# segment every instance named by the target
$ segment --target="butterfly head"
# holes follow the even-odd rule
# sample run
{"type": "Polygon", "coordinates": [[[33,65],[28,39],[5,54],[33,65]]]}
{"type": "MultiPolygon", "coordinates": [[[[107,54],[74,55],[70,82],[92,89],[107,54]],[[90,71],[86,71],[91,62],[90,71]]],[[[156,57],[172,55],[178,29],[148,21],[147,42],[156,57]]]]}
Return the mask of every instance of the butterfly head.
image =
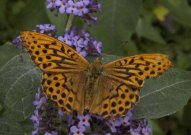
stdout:
{"type": "Polygon", "coordinates": [[[94,77],[97,78],[100,74],[101,76],[102,70],[102,66],[101,59],[100,58],[96,58],[89,66],[89,75],[94,77]]]}

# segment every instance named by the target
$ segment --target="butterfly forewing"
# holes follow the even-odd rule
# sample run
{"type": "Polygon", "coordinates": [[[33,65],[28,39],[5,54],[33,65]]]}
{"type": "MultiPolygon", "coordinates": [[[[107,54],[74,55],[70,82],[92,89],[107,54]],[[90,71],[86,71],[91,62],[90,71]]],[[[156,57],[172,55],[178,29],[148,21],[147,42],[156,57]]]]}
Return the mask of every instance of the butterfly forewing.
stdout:
{"type": "Polygon", "coordinates": [[[112,79],[120,81],[128,85],[131,85],[137,87],[142,87],[144,83],[144,79],[147,78],[153,77],[157,77],[160,75],[172,66],[172,64],[168,58],[168,56],[163,54],[142,54],[140,55],[139,55],[123,58],[107,64],[105,65],[104,66],[104,71],[106,72],[106,76],[107,76],[112,79]]]}
{"type": "Polygon", "coordinates": [[[34,32],[22,32],[21,34],[21,38],[23,43],[27,50],[31,55],[31,57],[34,62],[42,71],[49,72],[79,72],[83,70],[87,69],[88,62],[78,53],[73,49],[67,45],[60,41],[47,35],[34,32]]]}

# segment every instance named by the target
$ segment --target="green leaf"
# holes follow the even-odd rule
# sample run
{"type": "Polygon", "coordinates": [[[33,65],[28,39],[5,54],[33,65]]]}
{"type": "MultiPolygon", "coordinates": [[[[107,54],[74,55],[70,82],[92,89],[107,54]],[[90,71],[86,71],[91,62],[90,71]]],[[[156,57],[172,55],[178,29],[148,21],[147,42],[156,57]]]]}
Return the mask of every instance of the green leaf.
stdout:
{"type": "Polygon", "coordinates": [[[31,135],[31,130],[32,132],[34,125],[33,127],[33,122],[29,119],[26,120],[21,122],[19,122],[19,123],[22,129],[25,133],[25,135],[28,133],[28,135],[29,135],[29,132],[31,135]]]}
{"type": "Polygon", "coordinates": [[[114,55],[103,54],[102,57],[103,64],[116,60],[122,57],[114,55]]]}
{"type": "Polygon", "coordinates": [[[45,8],[46,4],[45,1],[34,0],[32,1],[28,1],[25,3],[25,7],[23,8],[21,13],[17,16],[16,21],[17,19],[17,25],[16,25],[19,30],[31,30],[36,28],[34,27],[38,24],[49,23],[48,17],[46,13],[46,6],[45,8]]]}
{"type": "Polygon", "coordinates": [[[104,0],[100,1],[102,5],[102,12],[100,16],[98,16],[98,21],[96,25],[91,27],[91,29],[90,29],[93,34],[95,38],[101,40],[103,43],[104,51],[107,53],[111,53],[112,50],[114,54],[122,54],[120,53],[124,51],[120,48],[124,47],[119,48],[121,43],[125,41],[130,40],[129,39],[134,31],[140,14],[142,4],[142,0],[134,0],[136,1],[128,0],[113,0],[108,2],[107,0],[104,0]]]}
{"type": "Polygon", "coordinates": [[[5,24],[6,20],[6,15],[5,13],[6,9],[6,5],[5,7],[6,3],[6,0],[1,0],[0,3],[0,25],[1,27],[5,24]]]}
{"type": "Polygon", "coordinates": [[[13,45],[9,43],[7,43],[1,46],[0,47],[0,61],[1,65],[0,63],[0,69],[4,64],[5,66],[5,62],[6,63],[14,56],[19,53],[19,50],[13,45]]]}
{"type": "Polygon", "coordinates": [[[190,116],[191,109],[190,104],[191,106],[191,99],[190,102],[187,104],[189,105],[184,108],[183,116],[181,122],[182,125],[188,129],[190,129],[191,132],[191,123],[190,125],[191,118],[191,114],[190,116]]]}
{"type": "Polygon", "coordinates": [[[165,7],[170,11],[170,15],[172,15],[175,20],[185,26],[190,27],[191,27],[191,9],[186,0],[180,0],[176,1],[172,0],[162,0],[161,3],[165,5],[163,6],[167,6],[165,7]]]}
{"type": "Polygon", "coordinates": [[[17,123],[13,121],[8,120],[5,118],[0,118],[0,134],[3,135],[22,135],[23,133],[22,129],[21,128],[20,124],[17,123]]]}
{"type": "Polygon", "coordinates": [[[141,19],[140,17],[138,24],[136,28],[136,31],[138,35],[138,37],[143,37],[155,42],[163,44],[165,44],[165,41],[164,40],[156,29],[143,18],[141,19]]]}
{"type": "Polygon", "coordinates": [[[135,42],[132,41],[132,40],[128,40],[130,41],[123,43],[125,44],[124,47],[123,51],[124,49],[124,53],[126,56],[130,56],[138,54],[138,48],[135,43],[135,42]]]}
{"type": "Polygon", "coordinates": [[[182,108],[186,104],[188,100],[191,96],[191,72],[178,70],[176,69],[172,69],[157,79],[150,79],[146,81],[145,86],[141,89],[140,98],[140,99],[137,105],[136,104],[133,110],[134,112],[134,118],[138,119],[139,118],[149,118],[147,119],[154,118],[158,118],[166,116],[174,113],[182,108]]]}
{"type": "Polygon", "coordinates": [[[68,18],[66,14],[60,14],[57,16],[55,16],[55,13],[50,11],[49,9],[46,9],[47,14],[51,23],[51,24],[55,25],[57,29],[57,33],[58,35],[63,34],[65,29],[66,23],[68,18]]]}
{"type": "Polygon", "coordinates": [[[14,117],[18,120],[23,120],[29,117],[33,111],[34,109],[32,103],[34,99],[34,94],[37,89],[40,85],[41,79],[41,74],[39,70],[34,65],[27,54],[23,54],[15,56],[4,65],[0,70],[0,81],[1,79],[0,86],[0,101],[2,102],[6,109],[9,109],[9,111],[6,110],[3,115],[7,115],[11,114],[10,111],[14,114],[14,117]]]}
{"type": "Polygon", "coordinates": [[[162,130],[159,125],[159,122],[158,124],[156,120],[152,120],[150,121],[152,126],[153,135],[164,135],[164,134],[162,130]]]}

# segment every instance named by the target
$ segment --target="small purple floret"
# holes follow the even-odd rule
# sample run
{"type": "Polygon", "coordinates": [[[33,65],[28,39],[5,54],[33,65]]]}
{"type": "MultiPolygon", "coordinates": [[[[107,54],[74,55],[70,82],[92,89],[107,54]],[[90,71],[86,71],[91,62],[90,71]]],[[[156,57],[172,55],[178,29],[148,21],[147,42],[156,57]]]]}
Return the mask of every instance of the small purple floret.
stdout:
{"type": "Polygon", "coordinates": [[[84,126],[76,127],[78,126],[73,126],[70,128],[70,133],[71,131],[72,135],[84,135],[85,127],[84,126]]]}

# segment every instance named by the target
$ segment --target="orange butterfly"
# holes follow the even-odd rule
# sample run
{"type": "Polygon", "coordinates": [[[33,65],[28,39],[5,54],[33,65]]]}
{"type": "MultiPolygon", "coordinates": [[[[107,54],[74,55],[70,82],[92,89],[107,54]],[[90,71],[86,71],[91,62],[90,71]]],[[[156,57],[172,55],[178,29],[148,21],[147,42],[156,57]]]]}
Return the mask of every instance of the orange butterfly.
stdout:
{"type": "Polygon", "coordinates": [[[89,110],[90,114],[96,114],[101,115],[105,118],[112,116],[114,117],[119,116],[124,116],[127,111],[133,107],[138,100],[139,88],[144,85],[144,78],[157,77],[168,69],[172,66],[172,64],[167,55],[161,54],[144,54],[127,57],[102,65],[100,60],[96,59],[93,63],[89,64],[86,59],[82,57],[79,53],[64,43],[52,37],[42,34],[34,32],[21,32],[21,39],[35,64],[38,66],[43,73],[43,79],[42,83],[44,91],[47,97],[54,101],[64,112],[70,113],[76,110],[80,113],[84,113],[84,110],[89,110]]]}

